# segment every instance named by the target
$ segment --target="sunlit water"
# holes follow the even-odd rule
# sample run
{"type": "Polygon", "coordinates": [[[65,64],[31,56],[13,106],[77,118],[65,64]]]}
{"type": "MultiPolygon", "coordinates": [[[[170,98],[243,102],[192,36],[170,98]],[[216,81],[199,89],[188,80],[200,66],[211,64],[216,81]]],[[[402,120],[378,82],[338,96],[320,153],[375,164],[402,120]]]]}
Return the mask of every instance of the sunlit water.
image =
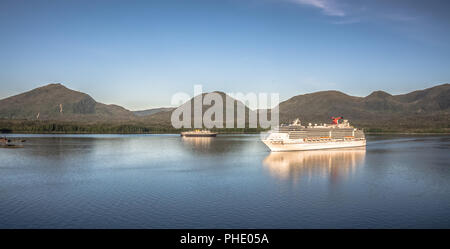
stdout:
{"type": "Polygon", "coordinates": [[[450,136],[368,136],[367,149],[349,149],[325,151],[270,153],[257,135],[224,135],[213,138],[193,138],[183,139],[176,135],[14,135],[28,139],[24,148],[14,149],[0,148],[0,228],[450,228],[450,136]]]}

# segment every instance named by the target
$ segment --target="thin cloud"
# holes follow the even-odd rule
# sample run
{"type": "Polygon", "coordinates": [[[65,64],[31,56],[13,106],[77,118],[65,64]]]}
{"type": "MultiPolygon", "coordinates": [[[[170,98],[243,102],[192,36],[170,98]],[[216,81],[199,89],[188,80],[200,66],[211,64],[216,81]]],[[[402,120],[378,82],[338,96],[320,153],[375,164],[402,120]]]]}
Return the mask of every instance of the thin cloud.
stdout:
{"type": "Polygon", "coordinates": [[[312,6],[318,8],[322,10],[324,14],[331,16],[338,16],[342,17],[347,15],[346,14],[343,10],[339,8],[333,0],[290,0],[293,2],[299,4],[312,6]]]}
{"type": "Polygon", "coordinates": [[[400,23],[409,23],[417,21],[418,17],[411,14],[406,5],[395,5],[388,1],[384,2],[380,1],[379,3],[370,1],[331,0],[283,0],[296,4],[306,6],[314,7],[321,10],[326,15],[331,16],[342,17],[331,22],[334,24],[351,24],[365,21],[376,20],[381,21],[381,20],[400,23]]]}

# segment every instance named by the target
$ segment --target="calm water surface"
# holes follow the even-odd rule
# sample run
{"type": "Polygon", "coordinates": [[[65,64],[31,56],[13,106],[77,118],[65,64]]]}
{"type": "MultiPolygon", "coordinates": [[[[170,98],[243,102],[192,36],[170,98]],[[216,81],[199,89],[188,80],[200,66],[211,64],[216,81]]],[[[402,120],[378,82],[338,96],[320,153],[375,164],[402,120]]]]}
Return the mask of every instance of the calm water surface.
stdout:
{"type": "Polygon", "coordinates": [[[191,138],[183,139],[176,135],[13,135],[27,138],[25,149],[0,149],[0,228],[450,228],[450,136],[368,136],[367,149],[353,149],[325,151],[270,153],[257,135],[225,135],[215,138],[191,138]]]}

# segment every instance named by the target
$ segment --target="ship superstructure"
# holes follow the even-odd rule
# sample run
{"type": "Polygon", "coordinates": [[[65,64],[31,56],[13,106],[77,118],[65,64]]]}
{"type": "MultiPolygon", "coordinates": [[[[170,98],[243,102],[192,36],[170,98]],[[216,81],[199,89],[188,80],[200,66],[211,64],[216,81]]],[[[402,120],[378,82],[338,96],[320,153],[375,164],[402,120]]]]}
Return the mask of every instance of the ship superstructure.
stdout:
{"type": "Polygon", "coordinates": [[[306,126],[302,126],[300,120],[296,119],[292,124],[286,125],[282,125],[270,131],[268,136],[262,140],[270,149],[272,151],[287,151],[306,150],[329,149],[337,148],[358,147],[365,146],[366,142],[364,132],[360,129],[355,128],[349,124],[348,120],[344,120],[342,116],[337,118],[332,118],[333,122],[330,124],[312,124],[310,123],[306,126]],[[341,123],[338,122],[342,119],[341,123]]]}

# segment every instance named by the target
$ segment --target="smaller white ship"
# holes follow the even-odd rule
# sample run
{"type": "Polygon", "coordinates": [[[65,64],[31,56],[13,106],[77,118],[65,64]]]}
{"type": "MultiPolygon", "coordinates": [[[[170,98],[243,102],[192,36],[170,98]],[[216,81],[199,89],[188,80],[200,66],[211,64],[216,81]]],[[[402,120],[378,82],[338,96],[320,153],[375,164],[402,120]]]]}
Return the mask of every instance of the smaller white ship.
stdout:
{"type": "Polygon", "coordinates": [[[292,124],[287,125],[283,125],[273,130],[271,130],[266,138],[262,140],[270,149],[272,151],[299,151],[312,150],[329,149],[355,147],[366,147],[366,141],[364,133],[361,129],[355,128],[349,124],[348,120],[344,120],[343,117],[333,118],[331,119],[333,120],[332,124],[327,124],[313,125],[310,123],[306,126],[302,126],[300,120],[296,119],[292,124]],[[341,123],[338,122],[342,119],[341,123]]]}
{"type": "Polygon", "coordinates": [[[195,130],[193,131],[181,132],[180,136],[181,135],[183,137],[216,137],[217,133],[209,131],[210,130],[195,130]]]}

